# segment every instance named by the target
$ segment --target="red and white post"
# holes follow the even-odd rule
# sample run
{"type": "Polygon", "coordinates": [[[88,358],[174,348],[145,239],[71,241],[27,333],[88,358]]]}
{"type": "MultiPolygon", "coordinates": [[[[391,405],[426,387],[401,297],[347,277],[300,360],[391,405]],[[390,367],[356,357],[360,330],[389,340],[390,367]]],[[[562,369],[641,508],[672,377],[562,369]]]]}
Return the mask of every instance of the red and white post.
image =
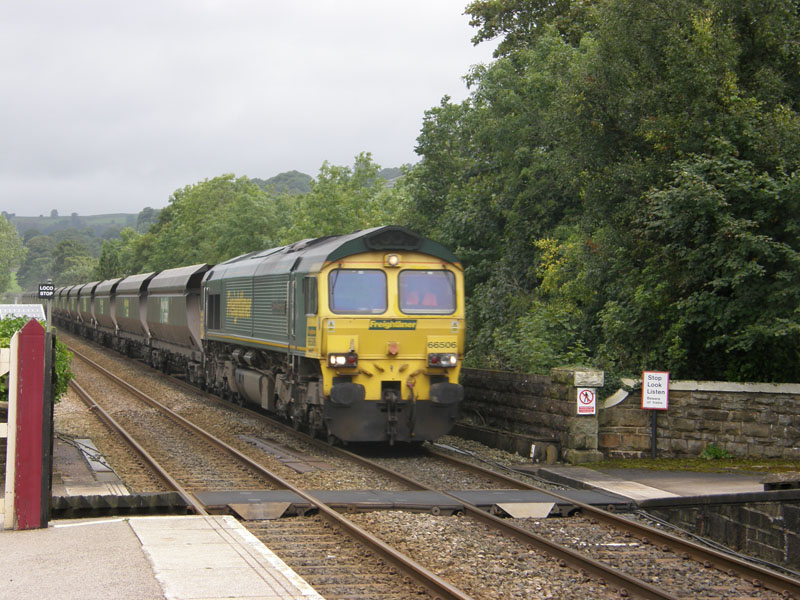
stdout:
{"type": "Polygon", "coordinates": [[[6,464],[4,523],[5,529],[27,529],[47,527],[49,518],[52,420],[52,401],[46,385],[45,352],[45,331],[38,321],[32,320],[12,337],[9,370],[9,398],[6,464]]]}

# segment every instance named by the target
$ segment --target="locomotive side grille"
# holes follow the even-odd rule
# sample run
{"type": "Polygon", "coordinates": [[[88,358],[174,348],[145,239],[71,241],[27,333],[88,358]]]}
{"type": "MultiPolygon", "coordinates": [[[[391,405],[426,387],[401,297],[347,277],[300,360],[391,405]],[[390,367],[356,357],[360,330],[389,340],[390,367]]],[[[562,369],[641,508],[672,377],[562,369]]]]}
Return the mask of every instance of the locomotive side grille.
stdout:
{"type": "Polygon", "coordinates": [[[287,312],[288,308],[287,301],[287,288],[289,280],[289,275],[271,275],[255,278],[254,283],[254,337],[281,342],[287,342],[287,312]]]}

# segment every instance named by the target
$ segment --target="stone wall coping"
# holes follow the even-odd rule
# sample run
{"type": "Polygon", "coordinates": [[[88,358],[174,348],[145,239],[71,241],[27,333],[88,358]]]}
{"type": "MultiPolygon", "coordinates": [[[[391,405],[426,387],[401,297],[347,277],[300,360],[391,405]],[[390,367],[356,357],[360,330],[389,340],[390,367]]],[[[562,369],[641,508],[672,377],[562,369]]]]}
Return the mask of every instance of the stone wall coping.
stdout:
{"type": "Polygon", "coordinates": [[[580,366],[552,367],[550,374],[552,381],[577,387],[593,387],[598,388],[604,386],[604,371],[580,366]]]}
{"type": "MultiPolygon", "coordinates": [[[[748,383],[713,381],[683,380],[670,380],[669,389],[675,391],[726,392],[780,394],[800,394],[800,383],[748,383]]],[[[642,379],[628,379],[622,378],[622,383],[629,388],[634,388],[640,385],[642,379]]]]}
{"type": "Polygon", "coordinates": [[[677,380],[669,382],[669,390],[674,391],[726,392],[764,393],[767,394],[800,394],[800,384],[796,383],[785,383],[781,384],[765,383],[748,383],[726,382],[683,380],[677,380]]]}

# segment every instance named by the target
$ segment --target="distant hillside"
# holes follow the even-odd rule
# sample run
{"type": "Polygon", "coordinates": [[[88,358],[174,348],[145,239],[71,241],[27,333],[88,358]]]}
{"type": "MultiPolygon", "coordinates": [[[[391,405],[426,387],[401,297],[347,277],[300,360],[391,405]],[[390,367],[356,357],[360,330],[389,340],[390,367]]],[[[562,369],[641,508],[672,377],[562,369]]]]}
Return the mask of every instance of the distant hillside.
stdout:
{"type": "Polygon", "coordinates": [[[270,186],[276,193],[288,193],[297,195],[301,195],[310,192],[311,188],[312,177],[308,175],[295,170],[282,173],[266,180],[255,178],[250,180],[266,191],[270,186]]]}
{"type": "Polygon", "coordinates": [[[379,172],[379,176],[383,178],[387,181],[387,186],[392,187],[396,184],[403,175],[403,169],[399,167],[394,168],[384,168],[379,172]]]}
{"type": "MultiPolygon", "coordinates": [[[[54,209],[49,216],[41,215],[37,217],[17,216],[13,213],[2,212],[3,216],[16,227],[20,235],[26,239],[36,234],[49,235],[71,229],[83,230],[90,229],[96,237],[106,239],[118,237],[119,231],[125,227],[131,227],[143,233],[157,220],[160,210],[147,207],[137,214],[120,213],[83,216],[73,213],[69,216],[60,216],[54,209]]],[[[251,181],[265,190],[272,188],[275,192],[301,195],[311,192],[313,177],[293,169],[267,179],[252,178],[251,181]]],[[[378,173],[391,187],[402,175],[402,168],[384,168],[378,173]]]]}
{"type": "Polygon", "coordinates": [[[403,170],[400,166],[395,168],[384,168],[377,174],[388,181],[395,180],[399,178],[403,175],[403,170]]]}
{"type": "Polygon", "coordinates": [[[29,232],[37,232],[43,235],[51,235],[57,232],[72,229],[84,230],[90,228],[96,237],[103,238],[116,237],[121,229],[125,227],[137,227],[137,214],[128,214],[120,213],[100,215],[83,216],[73,213],[69,216],[58,216],[57,211],[49,216],[27,217],[18,216],[3,211],[3,215],[17,230],[24,239],[29,232]]]}
{"type": "MultiPolygon", "coordinates": [[[[265,191],[271,186],[277,194],[287,192],[291,194],[301,195],[310,192],[312,186],[313,178],[306,174],[292,169],[292,171],[282,173],[266,180],[255,178],[250,179],[265,191]]],[[[389,186],[394,185],[399,178],[403,175],[403,169],[398,167],[396,168],[384,168],[379,172],[379,176],[386,180],[389,186]]]]}

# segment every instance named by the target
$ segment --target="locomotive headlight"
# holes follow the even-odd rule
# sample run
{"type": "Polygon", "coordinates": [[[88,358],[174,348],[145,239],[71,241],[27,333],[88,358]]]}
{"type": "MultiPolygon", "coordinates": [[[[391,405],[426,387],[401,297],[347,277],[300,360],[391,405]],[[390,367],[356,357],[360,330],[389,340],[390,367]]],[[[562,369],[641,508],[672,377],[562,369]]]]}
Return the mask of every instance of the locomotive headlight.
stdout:
{"type": "Polygon", "coordinates": [[[447,368],[456,366],[458,359],[457,354],[443,353],[432,353],[428,355],[428,367],[434,367],[447,368]]]}
{"type": "Polygon", "coordinates": [[[398,267],[400,264],[400,256],[396,254],[389,254],[384,256],[384,265],[387,267],[398,267]]]}
{"type": "Polygon", "coordinates": [[[356,353],[352,352],[344,354],[328,354],[328,366],[336,368],[353,368],[358,366],[358,358],[356,353]]]}

